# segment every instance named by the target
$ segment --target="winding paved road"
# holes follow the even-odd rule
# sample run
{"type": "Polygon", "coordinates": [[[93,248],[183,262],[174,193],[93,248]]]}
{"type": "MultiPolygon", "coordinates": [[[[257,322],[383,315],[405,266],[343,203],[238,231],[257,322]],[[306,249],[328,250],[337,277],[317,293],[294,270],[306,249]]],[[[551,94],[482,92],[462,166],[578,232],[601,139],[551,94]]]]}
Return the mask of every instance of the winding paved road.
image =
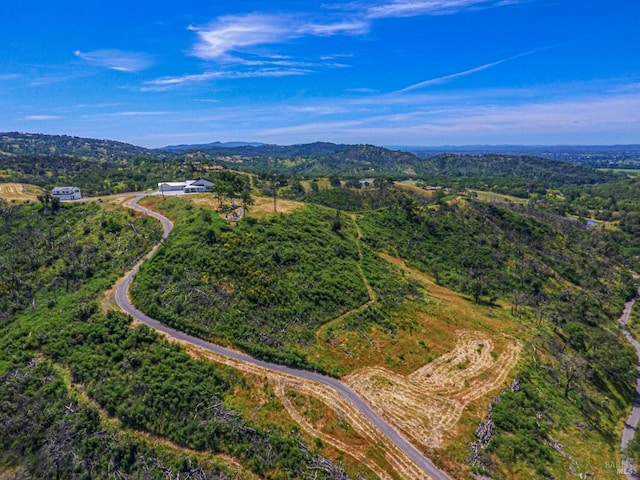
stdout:
{"type": "MultiPolygon", "coordinates": [[[[292,368],[259,360],[249,356],[203,340],[172,328],[146,315],[131,304],[128,297],[129,286],[139,268],[140,263],[126,274],[116,290],[116,303],[128,314],[152,328],[180,341],[189,343],[215,353],[235,360],[252,364],[265,369],[323,384],[333,389],[353,405],[411,459],[428,475],[434,480],[452,480],[449,476],[440,470],[427,458],[374,411],[352,390],[339,380],[316,373],[292,368]]],[[[157,213],[141,206],[137,202],[146,195],[139,195],[129,203],[130,207],[147,215],[154,217],[162,223],[164,231],[162,239],[166,239],[173,226],[167,218],[157,213]]],[[[154,255],[161,244],[157,244],[144,259],[149,259],[154,255]]]]}
{"type": "MultiPolygon", "coordinates": [[[[631,334],[627,328],[627,324],[634,304],[636,299],[640,297],[640,289],[638,289],[636,298],[633,299],[626,303],[623,313],[619,321],[621,327],[624,334],[628,340],[634,347],[638,356],[638,377],[636,383],[636,396],[632,410],[628,418],[625,423],[622,434],[621,447],[623,452],[636,433],[638,424],[640,419],[640,344],[631,334]]],[[[622,471],[619,473],[624,473],[629,480],[638,479],[638,473],[635,465],[632,460],[628,459],[622,456],[622,471]]]]}

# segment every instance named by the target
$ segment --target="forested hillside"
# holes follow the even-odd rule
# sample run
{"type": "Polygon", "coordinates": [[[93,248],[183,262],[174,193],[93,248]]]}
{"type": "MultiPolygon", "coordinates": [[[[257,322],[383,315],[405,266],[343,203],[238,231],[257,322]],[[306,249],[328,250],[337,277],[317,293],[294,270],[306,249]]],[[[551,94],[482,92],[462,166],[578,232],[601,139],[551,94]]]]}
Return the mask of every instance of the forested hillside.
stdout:
{"type": "Polygon", "coordinates": [[[99,303],[104,291],[158,239],[159,229],[155,223],[120,207],[102,207],[97,204],[66,205],[54,213],[37,205],[10,205],[0,202],[0,242],[3,246],[0,266],[2,270],[0,324],[0,416],[3,429],[0,439],[0,473],[11,478],[168,478],[250,478],[250,472],[266,478],[302,478],[308,467],[329,478],[343,475],[339,468],[308,450],[297,435],[274,428],[263,429],[246,420],[241,414],[225,406],[226,399],[243,391],[243,381],[231,370],[191,359],[181,348],[167,344],[146,327],[132,327],[129,318],[114,312],[103,313],[99,303]],[[153,441],[152,437],[167,439],[163,442],[153,441]]]}
{"type": "Polygon", "coordinates": [[[357,181],[366,178],[413,179],[460,189],[490,190],[526,198],[531,194],[545,195],[546,191],[608,183],[616,178],[613,174],[557,161],[528,156],[486,154],[478,156],[445,154],[423,160],[411,153],[367,145],[339,145],[320,143],[284,147],[271,145],[179,150],[150,150],[116,142],[59,136],[8,133],[0,135],[0,176],[15,181],[50,187],[66,183],[80,186],[90,195],[156,188],[157,182],[213,175],[210,167],[217,166],[254,173],[266,178],[278,175],[308,179],[333,176],[346,180],[357,181]]]}
{"type": "MultiPolygon", "coordinates": [[[[154,189],[157,182],[202,176],[215,181],[212,193],[177,197],[149,196],[140,202],[172,219],[176,226],[152,260],[144,263],[130,290],[134,303],[146,313],[178,329],[273,362],[338,376],[453,478],[619,478],[609,466],[619,463],[620,427],[633,401],[637,359],[616,324],[624,303],[635,293],[640,265],[639,179],[534,157],[503,155],[462,156],[447,154],[427,159],[368,145],[313,144],[288,147],[269,146],[153,151],[114,142],[23,134],[1,134],[0,180],[42,186],[74,184],[89,196],[154,189]]],[[[108,198],[93,202],[53,204],[42,194],[37,202],[0,202],[0,423],[0,473],[12,478],[292,478],[407,478],[388,457],[386,447],[326,392],[306,384],[240,369],[169,342],[117,311],[104,292],[160,238],[160,226],[108,198]]],[[[629,453],[638,457],[638,440],[629,453]]]]}
{"type": "MultiPolygon", "coordinates": [[[[249,218],[234,229],[229,228],[224,220],[205,209],[194,207],[179,200],[169,199],[157,207],[177,221],[180,227],[153,261],[144,266],[132,290],[132,295],[139,306],[150,314],[177,328],[208,338],[242,347],[254,355],[288,364],[327,371],[324,365],[310,363],[304,353],[305,345],[315,342],[314,330],[328,321],[365,303],[369,297],[359,269],[362,259],[355,225],[351,219],[334,211],[310,206],[287,215],[276,216],[260,221],[249,218]]],[[[368,254],[368,268],[375,268],[376,289],[383,298],[402,297],[409,292],[407,282],[391,275],[385,262],[368,254]]]]}
{"type": "MultiPolygon", "coordinates": [[[[546,443],[566,432],[572,422],[586,422],[593,431],[614,431],[623,405],[632,398],[635,358],[614,325],[622,304],[635,291],[630,274],[620,268],[626,257],[604,232],[589,230],[582,223],[550,217],[543,219],[469,199],[450,203],[426,203],[390,187],[374,191],[387,206],[370,211],[354,200],[363,194],[352,194],[358,214],[310,205],[289,214],[258,219],[248,218],[234,229],[207,211],[176,199],[162,201],[156,206],[177,222],[176,232],[155,259],[143,268],[132,294],[141,308],[175,327],[223,343],[229,343],[263,358],[336,374],[350,373],[353,361],[317,354],[328,337],[313,335],[331,321],[333,332],[358,331],[364,343],[381,329],[402,336],[405,311],[422,308],[422,289],[376,253],[383,251],[431,275],[437,283],[468,295],[469,301],[495,309],[506,308],[518,326],[513,326],[533,351],[518,367],[519,390],[496,407],[493,419],[495,430],[491,446],[473,461],[477,468],[499,476],[510,470],[495,469],[495,462],[526,465],[539,474],[558,473],[558,453],[546,443]],[[545,427],[527,419],[543,414],[549,421],[545,427]],[[605,409],[596,407],[604,398],[617,399],[605,409]],[[377,301],[362,309],[368,302],[367,283],[377,301]],[[345,313],[340,323],[332,321],[345,313]]],[[[340,189],[324,191],[325,203],[332,203],[340,189]]],[[[606,437],[599,437],[598,444],[606,443],[606,437]]]]}
{"type": "Polygon", "coordinates": [[[249,157],[258,157],[287,159],[299,157],[306,157],[322,155],[337,152],[348,149],[350,145],[343,145],[324,142],[314,142],[316,143],[294,145],[286,146],[265,144],[255,145],[242,145],[232,146],[225,144],[185,145],[166,147],[161,150],[186,154],[195,154],[200,153],[212,157],[233,155],[249,157]]]}
{"type": "Polygon", "coordinates": [[[149,150],[141,147],[109,140],[92,139],[62,135],[48,135],[12,132],[0,133],[0,153],[7,155],[41,155],[68,156],[87,159],[123,160],[149,154],[149,150]]]}

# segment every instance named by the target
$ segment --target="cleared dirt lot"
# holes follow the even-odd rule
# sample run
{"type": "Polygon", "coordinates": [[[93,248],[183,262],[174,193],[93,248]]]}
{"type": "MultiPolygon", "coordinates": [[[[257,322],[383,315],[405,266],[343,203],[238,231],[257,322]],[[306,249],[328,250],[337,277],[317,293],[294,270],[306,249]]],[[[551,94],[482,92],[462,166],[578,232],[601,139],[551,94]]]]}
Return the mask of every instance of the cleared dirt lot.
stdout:
{"type": "Polygon", "coordinates": [[[37,201],[37,195],[41,194],[44,190],[40,187],[33,185],[14,183],[0,183],[0,198],[9,201],[37,201]]]}
{"type": "Polygon", "coordinates": [[[453,350],[406,376],[399,375],[382,367],[370,367],[359,370],[345,377],[345,382],[363,397],[387,420],[425,448],[435,448],[443,446],[448,436],[455,434],[455,428],[466,406],[473,401],[501,388],[506,380],[510,371],[516,364],[522,345],[514,340],[507,340],[501,355],[495,353],[493,340],[483,333],[470,331],[459,331],[457,345],[453,350]]]}

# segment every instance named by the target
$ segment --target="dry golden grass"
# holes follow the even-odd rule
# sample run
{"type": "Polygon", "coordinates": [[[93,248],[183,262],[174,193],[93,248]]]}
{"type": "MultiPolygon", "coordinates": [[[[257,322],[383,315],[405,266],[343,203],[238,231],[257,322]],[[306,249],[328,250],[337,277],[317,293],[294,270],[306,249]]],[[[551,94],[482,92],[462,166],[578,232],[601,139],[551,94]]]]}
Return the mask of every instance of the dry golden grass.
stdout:
{"type": "Polygon", "coordinates": [[[180,196],[176,198],[178,198],[190,201],[191,202],[196,205],[203,206],[215,210],[217,209],[218,202],[216,198],[211,194],[190,194],[188,195],[180,196]]]}
{"type": "MultiPolygon", "coordinates": [[[[253,198],[254,204],[247,207],[246,216],[257,218],[262,218],[282,213],[289,213],[295,210],[305,208],[303,203],[285,199],[277,198],[275,212],[274,209],[274,202],[272,197],[264,197],[258,196],[253,198]]],[[[217,210],[218,202],[216,198],[211,194],[191,194],[179,197],[195,204],[209,208],[213,210],[217,210]]]]}
{"type": "Polygon", "coordinates": [[[119,195],[114,195],[103,197],[97,197],[100,202],[101,200],[103,204],[110,205],[118,207],[124,205],[134,198],[135,198],[136,194],[117,194],[119,195]]]}
{"type": "Polygon", "coordinates": [[[83,202],[89,202],[100,203],[104,208],[109,209],[119,208],[123,206],[127,203],[132,199],[136,197],[136,193],[120,193],[122,194],[107,195],[103,196],[91,197],[84,197],[78,201],[83,202]]]}
{"type": "MultiPolygon", "coordinates": [[[[322,190],[332,188],[330,182],[331,181],[327,178],[317,178],[316,181],[319,190],[322,190]]],[[[302,180],[301,183],[306,192],[308,192],[312,191],[311,182],[312,184],[311,180],[302,180]]]]}
{"type": "Polygon", "coordinates": [[[511,203],[519,204],[523,204],[527,203],[528,199],[507,195],[484,191],[475,191],[479,200],[486,202],[511,203]]]}
{"type": "Polygon", "coordinates": [[[434,191],[425,190],[417,186],[415,180],[408,180],[401,182],[396,182],[394,185],[399,188],[410,192],[418,196],[423,198],[430,199],[434,197],[434,191]]]}
{"type": "MultiPolygon", "coordinates": [[[[317,394],[302,393],[303,389],[294,391],[286,382],[280,381],[276,383],[276,391],[287,413],[299,426],[309,436],[321,439],[323,443],[334,448],[336,452],[346,452],[361,465],[366,466],[381,478],[388,479],[394,478],[388,471],[394,472],[390,465],[378,455],[367,455],[371,448],[370,439],[364,438],[356,429],[346,436],[344,431],[336,433],[335,429],[328,428],[328,424],[338,419],[346,425],[350,425],[342,412],[327,406],[325,400],[319,400],[317,394]],[[305,405],[305,401],[311,405],[305,405]]],[[[362,430],[361,426],[357,427],[362,430]]]]}
{"type": "Polygon", "coordinates": [[[310,357],[328,364],[338,364],[349,373],[343,379],[390,423],[400,430],[429,456],[436,447],[441,464],[462,475],[465,468],[460,462],[465,447],[492,397],[510,381],[509,376],[518,359],[523,344],[509,335],[517,328],[502,315],[499,307],[488,308],[476,305],[468,298],[436,284],[426,274],[410,268],[400,259],[381,253],[381,257],[397,265],[413,280],[425,288],[425,299],[402,306],[394,313],[393,322],[399,329],[392,334],[373,326],[366,331],[341,329],[340,322],[331,321],[331,329],[319,338],[326,341],[311,348],[310,357]]]}
{"type": "Polygon", "coordinates": [[[45,191],[40,187],[33,185],[14,183],[0,183],[0,198],[9,201],[18,201],[22,202],[29,201],[36,201],[38,195],[45,191]]]}
{"type": "Polygon", "coordinates": [[[517,341],[507,342],[502,354],[495,358],[494,341],[488,336],[478,332],[460,331],[456,348],[407,376],[399,375],[382,367],[369,367],[356,371],[345,378],[345,382],[363,397],[386,419],[406,434],[418,444],[426,448],[437,448],[456,437],[456,426],[466,408],[470,403],[502,388],[510,371],[515,365],[522,346],[517,341]]]}
{"type": "Polygon", "coordinates": [[[254,197],[254,205],[250,206],[247,215],[253,217],[262,218],[266,216],[275,215],[279,213],[289,213],[295,210],[304,208],[304,203],[284,199],[276,198],[276,208],[274,212],[274,205],[273,198],[269,197],[254,197]]]}
{"type": "Polygon", "coordinates": [[[191,356],[205,359],[229,366],[251,376],[264,379],[273,388],[289,417],[295,421],[306,434],[320,438],[326,443],[345,453],[383,478],[425,479],[429,477],[408,457],[393,444],[363,415],[351,404],[330,388],[324,385],[271,371],[248,363],[236,361],[191,345],[182,343],[191,356]],[[287,395],[288,390],[312,397],[326,405],[348,424],[355,431],[347,434],[334,432],[327,433],[319,426],[308,420],[291,401],[287,395]]]}

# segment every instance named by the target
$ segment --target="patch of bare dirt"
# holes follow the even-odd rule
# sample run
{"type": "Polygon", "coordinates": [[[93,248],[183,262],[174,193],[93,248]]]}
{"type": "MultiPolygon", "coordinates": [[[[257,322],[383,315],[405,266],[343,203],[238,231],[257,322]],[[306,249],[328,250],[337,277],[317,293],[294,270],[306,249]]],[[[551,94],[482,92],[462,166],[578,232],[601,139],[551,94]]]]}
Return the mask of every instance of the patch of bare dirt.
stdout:
{"type": "Polygon", "coordinates": [[[510,371],[517,362],[523,344],[515,340],[503,339],[505,344],[501,354],[495,354],[493,339],[479,332],[462,331],[458,333],[458,343],[454,349],[406,376],[399,375],[382,367],[368,367],[357,371],[344,378],[345,382],[371,404],[383,417],[425,448],[435,448],[443,446],[449,436],[453,436],[456,426],[466,406],[473,401],[500,389],[507,380],[510,371]]]}
{"type": "Polygon", "coordinates": [[[280,213],[289,213],[300,208],[304,208],[304,203],[278,198],[276,202],[276,207],[274,212],[274,205],[273,198],[267,197],[254,197],[254,204],[248,208],[248,215],[259,214],[259,216],[268,215],[272,215],[280,213]]]}
{"type": "Polygon", "coordinates": [[[0,197],[8,201],[33,201],[37,200],[37,195],[41,194],[44,190],[40,187],[30,185],[15,183],[0,183],[0,197]]]}
{"type": "Polygon", "coordinates": [[[110,289],[104,292],[103,300],[102,298],[101,303],[101,308],[104,313],[106,313],[110,310],[116,310],[119,308],[116,302],[115,295],[118,286],[120,282],[119,280],[117,283],[113,285],[110,289]]]}

